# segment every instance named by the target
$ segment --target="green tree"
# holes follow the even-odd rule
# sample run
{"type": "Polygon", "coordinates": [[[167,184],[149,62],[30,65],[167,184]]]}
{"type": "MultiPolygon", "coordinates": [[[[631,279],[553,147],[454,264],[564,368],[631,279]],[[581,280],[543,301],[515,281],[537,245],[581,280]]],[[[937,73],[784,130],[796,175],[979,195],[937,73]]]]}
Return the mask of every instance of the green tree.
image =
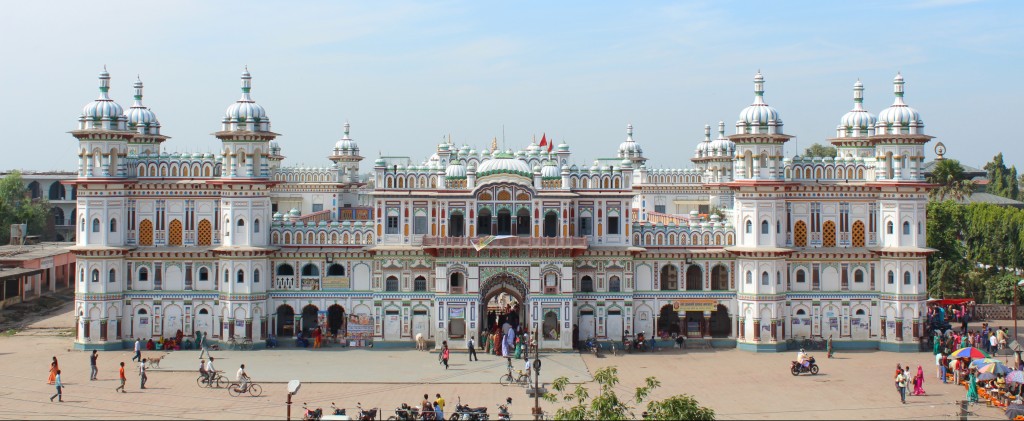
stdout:
{"type": "Polygon", "coordinates": [[[825,157],[835,158],[837,155],[837,151],[836,147],[832,146],[828,146],[817,143],[813,144],[805,150],[804,156],[809,157],[816,157],[827,158],[825,157]]]}
{"type": "Polygon", "coordinates": [[[943,159],[938,161],[929,178],[929,182],[938,185],[930,193],[932,199],[941,201],[950,198],[956,200],[960,200],[969,195],[972,187],[972,183],[966,179],[962,165],[957,160],[951,159],[943,159]]]}
{"type": "Polygon", "coordinates": [[[928,274],[929,279],[928,292],[930,296],[938,298],[949,296],[964,296],[967,292],[965,277],[971,266],[966,257],[965,245],[961,239],[963,235],[966,216],[966,207],[950,200],[929,202],[927,208],[927,245],[937,250],[928,257],[928,274]]]}
{"type": "Polygon", "coordinates": [[[0,244],[8,244],[10,240],[10,225],[20,223],[27,224],[27,234],[34,235],[42,234],[49,217],[49,205],[46,199],[31,199],[27,195],[20,172],[14,171],[0,179],[0,244]]]}
{"type": "MultiPolygon", "coordinates": [[[[619,382],[616,367],[605,367],[595,372],[594,379],[599,388],[599,393],[592,398],[588,389],[582,385],[577,385],[573,391],[568,393],[570,379],[561,376],[553,381],[552,387],[558,394],[549,393],[544,396],[545,400],[556,404],[561,394],[561,400],[569,404],[569,408],[559,408],[553,417],[557,420],[626,420],[639,419],[630,403],[620,399],[614,391],[619,382]]],[[[700,406],[696,400],[687,395],[675,395],[663,401],[652,401],[648,403],[648,419],[665,420],[691,419],[702,420],[714,420],[714,410],[700,406]]],[[[643,386],[637,387],[634,392],[633,401],[638,405],[648,398],[651,392],[660,386],[660,382],[654,377],[647,377],[643,386]]]]}
{"type": "Polygon", "coordinates": [[[1013,199],[1017,199],[1020,194],[1017,172],[1015,166],[1007,168],[1004,162],[1002,153],[998,153],[984,168],[988,172],[989,184],[987,188],[987,192],[1004,197],[1013,199]]]}

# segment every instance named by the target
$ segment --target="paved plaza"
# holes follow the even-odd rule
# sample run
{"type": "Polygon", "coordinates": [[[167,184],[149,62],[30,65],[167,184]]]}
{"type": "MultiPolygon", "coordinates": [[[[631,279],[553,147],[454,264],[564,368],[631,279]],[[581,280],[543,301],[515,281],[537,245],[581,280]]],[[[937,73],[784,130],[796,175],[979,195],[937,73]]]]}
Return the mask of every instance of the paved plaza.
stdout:
{"type": "MultiPolygon", "coordinates": [[[[409,350],[330,349],[313,351],[304,349],[215,352],[219,368],[232,374],[243,361],[256,381],[264,384],[264,396],[231,398],[224,389],[199,389],[195,382],[198,352],[172,352],[151,375],[146,390],[139,390],[135,364],[129,368],[128,394],[115,393],[117,361],[131,362],[130,351],[101,352],[99,381],[89,381],[88,353],[71,350],[71,338],[60,333],[70,331],[71,313],[65,311],[35,323],[15,335],[0,338],[0,419],[102,418],[107,419],[282,419],[285,415],[285,381],[297,377],[305,382],[292,408],[292,416],[300,419],[302,401],[328,409],[333,401],[353,412],[359,401],[366,407],[382,407],[386,418],[397,404],[418,402],[424,393],[441,393],[450,403],[456,400],[493,408],[507,396],[514,397],[512,411],[525,419],[532,404],[521,387],[495,384],[505,360],[483,355],[480,362],[468,363],[464,353],[454,353],[450,371],[437,364],[436,354],[409,350]],[[49,358],[58,356],[66,385],[64,404],[48,402],[54,387],[45,384],[49,358]]],[[[648,376],[656,376],[663,384],[653,397],[660,398],[675,394],[692,394],[704,405],[714,408],[721,419],[893,419],[951,418],[955,411],[954,401],[964,398],[964,388],[937,383],[930,353],[841,352],[831,361],[817,354],[822,370],[820,375],[794,377],[787,373],[792,354],[757,354],[730,349],[726,350],[664,350],[654,353],[594,357],[590,355],[544,354],[543,378],[548,381],[562,374],[591,385],[590,374],[600,367],[617,366],[622,380],[616,391],[624,398],[648,376]],[[895,363],[925,366],[927,396],[908,398],[908,404],[902,406],[891,382],[895,363]]],[[[1001,418],[1001,411],[983,406],[973,408],[980,418],[1001,418]]],[[[552,413],[555,407],[544,402],[544,409],[552,413]]]]}

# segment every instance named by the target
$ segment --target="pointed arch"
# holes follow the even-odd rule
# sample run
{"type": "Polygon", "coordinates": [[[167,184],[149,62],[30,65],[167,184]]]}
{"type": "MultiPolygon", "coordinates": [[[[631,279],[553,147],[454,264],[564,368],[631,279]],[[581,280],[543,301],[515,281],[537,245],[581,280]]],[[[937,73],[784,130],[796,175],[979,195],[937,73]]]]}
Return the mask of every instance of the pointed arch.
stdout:
{"type": "Polygon", "coordinates": [[[836,247],[836,230],[835,223],[830,220],[823,223],[822,242],[822,247],[836,247]]]}
{"type": "Polygon", "coordinates": [[[170,222],[168,229],[168,246],[182,246],[182,224],[179,220],[175,219],[170,222]]]}
{"type": "Polygon", "coordinates": [[[802,221],[797,221],[794,227],[794,234],[793,243],[795,247],[807,247],[807,227],[805,222],[801,220],[802,221]]]}
{"type": "Polygon", "coordinates": [[[138,238],[138,244],[141,246],[153,246],[153,224],[149,219],[145,219],[139,223],[138,238]]]}

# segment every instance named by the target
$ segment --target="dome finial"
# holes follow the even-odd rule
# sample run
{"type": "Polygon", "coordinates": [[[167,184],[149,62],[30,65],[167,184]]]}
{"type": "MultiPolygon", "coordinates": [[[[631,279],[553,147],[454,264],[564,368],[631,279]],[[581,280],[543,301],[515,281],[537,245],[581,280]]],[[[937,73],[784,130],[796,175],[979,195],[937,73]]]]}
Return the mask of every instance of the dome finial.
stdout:
{"type": "Polygon", "coordinates": [[[243,100],[250,100],[248,96],[251,90],[251,75],[248,70],[247,65],[246,65],[243,72],[241,76],[241,83],[243,95],[243,100]]]}
{"type": "Polygon", "coordinates": [[[859,78],[854,85],[853,90],[854,94],[853,97],[855,105],[855,109],[862,109],[863,98],[863,94],[864,88],[862,83],[859,78]]]}
{"type": "Polygon", "coordinates": [[[754,78],[755,103],[763,103],[764,85],[764,78],[759,68],[757,73],[754,78]]]}
{"type": "Polygon", "coordinates": [[[900,102],[904,94],[904,81],[902,76],[899,71],[894,79],[894,94],[900,102]]]}
{"type": "Polygon", "coordinates": [[[133,83],[134,91],[134,99],[137,105],[141,105],[141,101],[143,97],[143,83],[141,80],[139,75],[137,75],[137,80],[133,83]]]}
{"type": "Polygon", "coordinates": [[[704,142],[710,142],[711,138],[711,127],[709,124],[705,124],[704,128],[705,138],[704,142]]]}
{"type": "Polygon", "coordinates": [[[99,78],[100,82],[99,89],[101,93],[100,95],[100,99],[109,99],[108,93],[110,86],[110,76],[106,69],[106,65],[104,65],[104,70],[100,73],[99,78]]]}
{"type": "Polygon", "coordinates": [[[725,138],[725,125],[724,121],[719,121],[718,126],[718,138],[723,139],[725,138]]]}
{"type": "Polygon", "coordinates": [[[344,125],[344,134],[347,138],[349,136],[350,132],[350,124],[347,119],[344,125]]]}

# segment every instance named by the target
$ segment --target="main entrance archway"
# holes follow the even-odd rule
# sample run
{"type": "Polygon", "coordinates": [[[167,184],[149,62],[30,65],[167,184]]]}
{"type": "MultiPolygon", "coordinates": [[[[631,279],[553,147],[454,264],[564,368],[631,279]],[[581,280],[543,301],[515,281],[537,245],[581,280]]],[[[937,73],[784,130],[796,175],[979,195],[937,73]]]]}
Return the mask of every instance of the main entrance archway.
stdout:
{"type": "Polygon", "coordinates": [[[488,332],[493,332],[506,323],[515,328],[527,325],[526,314],[526,299],[528,291],[525,281],[506,273],[501,273],[493,276],[482,283],[480,288],[481,294],[481,314],[485,315],[483,327],[488,332]]]}

